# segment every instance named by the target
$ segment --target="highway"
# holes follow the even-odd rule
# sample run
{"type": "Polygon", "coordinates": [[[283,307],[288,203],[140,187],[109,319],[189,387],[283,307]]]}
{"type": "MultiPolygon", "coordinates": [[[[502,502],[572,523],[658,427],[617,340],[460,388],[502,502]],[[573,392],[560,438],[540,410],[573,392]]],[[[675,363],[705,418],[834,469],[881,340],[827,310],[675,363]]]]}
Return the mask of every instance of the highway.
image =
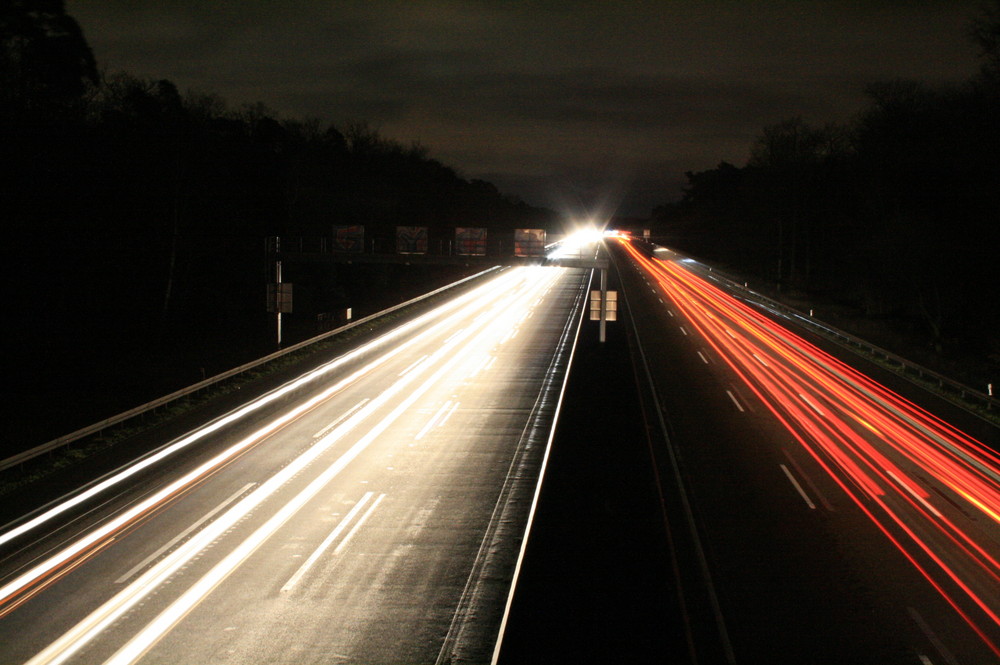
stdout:
{"type": "Polygon", "coordinates": [[[0,531],[0,663],[395,663],[488,661],[501,623],[581,318],[590,270],[522,266],[509,269],[362,346],[201,427],[0,531]]]}
{"type": "Polygon", "coordinates": [[[665,420],[666,451],[661,455],[662,474],[680,487],[667,490],[674,532],[687,534],[686,605],[703,612],[690,615],[689,648],[692,662],[773,663],[1000,663],[1000,459],[996,452],[847,365],[820,344],[797,334],[707,277],[707,269],[672,251],[643,249],[622,238],[613,247],[638,338],[665,420]]]}

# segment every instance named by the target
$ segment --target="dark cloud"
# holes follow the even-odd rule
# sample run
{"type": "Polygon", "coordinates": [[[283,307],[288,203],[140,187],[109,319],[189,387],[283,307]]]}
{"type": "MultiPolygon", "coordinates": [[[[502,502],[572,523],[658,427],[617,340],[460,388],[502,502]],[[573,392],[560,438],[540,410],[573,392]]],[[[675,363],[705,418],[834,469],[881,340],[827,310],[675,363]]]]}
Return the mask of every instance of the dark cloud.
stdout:
{"type": "Polygon", "coordinates": [[[384,1],[228,0],[208,3],[191,0],[69,0],[67,9],[78,19],[101,65],[146,77],[172,79],[180,88],[219,93],[233,105],[260,101],[284,115],[317,117],[338,124],[363,120],[402,142],[418,141],[466,176],[492,180],[503,190],[540,204],[592,197],[592,206],[618,195],[627,212],[644,214],[655,204],[676,196],[684,171],[710,168],[723,159],[740,164],[763,127],[797,115],[816,123],[845,120],[862,108],[867,83],[899,77],[938,82],[967,78],[976,67],[972,49],[963,32],[979,0],[905,1],[856,0],[577,2],[497,2],[465,0],[384,1]]]}

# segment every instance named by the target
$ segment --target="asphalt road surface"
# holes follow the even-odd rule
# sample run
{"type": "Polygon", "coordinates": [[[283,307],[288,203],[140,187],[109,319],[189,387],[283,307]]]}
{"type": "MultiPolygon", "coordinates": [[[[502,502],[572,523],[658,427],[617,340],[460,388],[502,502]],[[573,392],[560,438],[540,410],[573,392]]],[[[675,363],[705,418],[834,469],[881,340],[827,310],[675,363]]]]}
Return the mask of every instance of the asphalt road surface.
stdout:
{"type": "Polygon", "coordinates": [[[889,390],[851,368],[866,364],[805,332],[791,333],[741,292],[679,254],[612,243],[623,315],[602,346],[586,323],[551,451],[548,442],[587,289],[587,272],[546,268],[513,270],[482,287],[218,421],[173,442],[68,505],[64,502],[0,532],[0,662],[243,662],[461,663],[500,662],[983,664],[1000,662],[1000,478],[996,453],[916,405],[946,412],[913,387],[880,375],[889,390]],[[513,599],[510,588],[532,506],[536,507],[513,599]],[[502,620],[507,628],[499,651],[493,647],[502,620]]]}
{"type": "Polygon", "coordinates": [[[614,241],[623,287],[668,440],[657,451],[680,562],[679,592],[688,609],[688,662],[986,664],[1000,661],[1000,477],[997,453],[848,366],[814,343],[775,324],[771,317],[705,278],[708,270],[673,252],[639,250],[634,242],[614,241]]]}
{"type": "Polygon", "coordinates": [[[537,267],[508,269],[498,277],[256,401],[174,441],[117,473],[5,528],[0,537],[0,663],[373,663],[482,662],[490,659],[509,592],[585,299],[589,271],[537,267]]]}

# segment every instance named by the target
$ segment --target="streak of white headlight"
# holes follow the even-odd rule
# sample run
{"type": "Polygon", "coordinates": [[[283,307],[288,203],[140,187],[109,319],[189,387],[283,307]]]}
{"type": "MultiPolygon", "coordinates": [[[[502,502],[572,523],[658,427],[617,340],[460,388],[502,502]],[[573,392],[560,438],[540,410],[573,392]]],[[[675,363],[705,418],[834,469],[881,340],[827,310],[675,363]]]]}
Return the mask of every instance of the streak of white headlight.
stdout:
{"type": "MultiPolygon", "coordinates": [[[[212,433],[234,422],[310,382],[325,376],[342,365],[394,340],[412,330],[476,298],[478,289],[444,304],[408,323],[398,327],[347,354],[343,355],[212,422],[187,435],[152,455],[143,459],[112,475],[88,489],[63,501],[28,521],[0,534],[0,546],[33,529],[115,485],[212,433]]],[[[0,601],[5,597],[0,592],[0,601]]],[[[487,288],[488,284],[478,288],[487,288]]]]}
{"type": "MultiPolygon", "coordinates": [[[[53,665],[65,662],[95,637],[168,579],[201,551],[221,536],[357,425],[398,394],[436,363],[444,360],[444,364],[304,489],[116,653],[107,663],[131,663],[139,658],[293,515],[362,452],[423,394],[464,358],[453,350],[479,330],[479,340],[495,338],[503,333],[512,318],[509,312],[527,299],[516,291],[523,282],[503,294],[501,315],[469,327],[437,350],[419,368],[405,375],[313,446],[193,538],[162,560],[65,634],[29,661],[27,665],[53,665]]],[[[528,289],[533,292],[546,287],[546,280],[539,280],[528,289]]]]}
{"type": "MultiPolygon", "coordinates": [[[[272,421],[198,467],[100,527],[87,534],[17,577],[0,588],[0,603],[4,602],[111,535],[146,512],[197,480],[213,469],[278,429],[345,387],[438,330],[466,315],[460,310],[447,319],[440,321],[423,333],[392,349],[309,400],[272,421]]],[[[192,442],[298,387],[323,375],[379,345],[398,338],[401,334],[455,309],[481,300],[486,302],[510,288],[508,283],[517,283],[518,275],[513,272],[498,277],[467,294],[398,329],[307,374],[209,426],[183,439],[171,447],[170,453],[192,442]]],[[[151,463],[169,454],[166,450],[119,474],[114,480],[120,482],[151,463]]],[[[80,502],[75,499],[62,507],[63,511],[80,502]]]]}

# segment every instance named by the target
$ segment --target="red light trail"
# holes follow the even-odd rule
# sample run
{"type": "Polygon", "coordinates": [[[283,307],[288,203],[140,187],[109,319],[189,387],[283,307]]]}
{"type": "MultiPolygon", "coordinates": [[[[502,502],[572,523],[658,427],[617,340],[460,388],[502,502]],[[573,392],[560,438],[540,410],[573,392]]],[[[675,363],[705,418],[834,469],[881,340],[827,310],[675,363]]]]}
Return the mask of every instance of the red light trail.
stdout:
{"type": "Polygon", "coordinates": [[[657,285],[703,339],[830,477],[992,650],[1000,658],[1000,555],[998,551],[1000,519],[1000,456],[991,449],[877,383],[673,261],[649,258],[624,239],[619,244],[657,285]]]}

